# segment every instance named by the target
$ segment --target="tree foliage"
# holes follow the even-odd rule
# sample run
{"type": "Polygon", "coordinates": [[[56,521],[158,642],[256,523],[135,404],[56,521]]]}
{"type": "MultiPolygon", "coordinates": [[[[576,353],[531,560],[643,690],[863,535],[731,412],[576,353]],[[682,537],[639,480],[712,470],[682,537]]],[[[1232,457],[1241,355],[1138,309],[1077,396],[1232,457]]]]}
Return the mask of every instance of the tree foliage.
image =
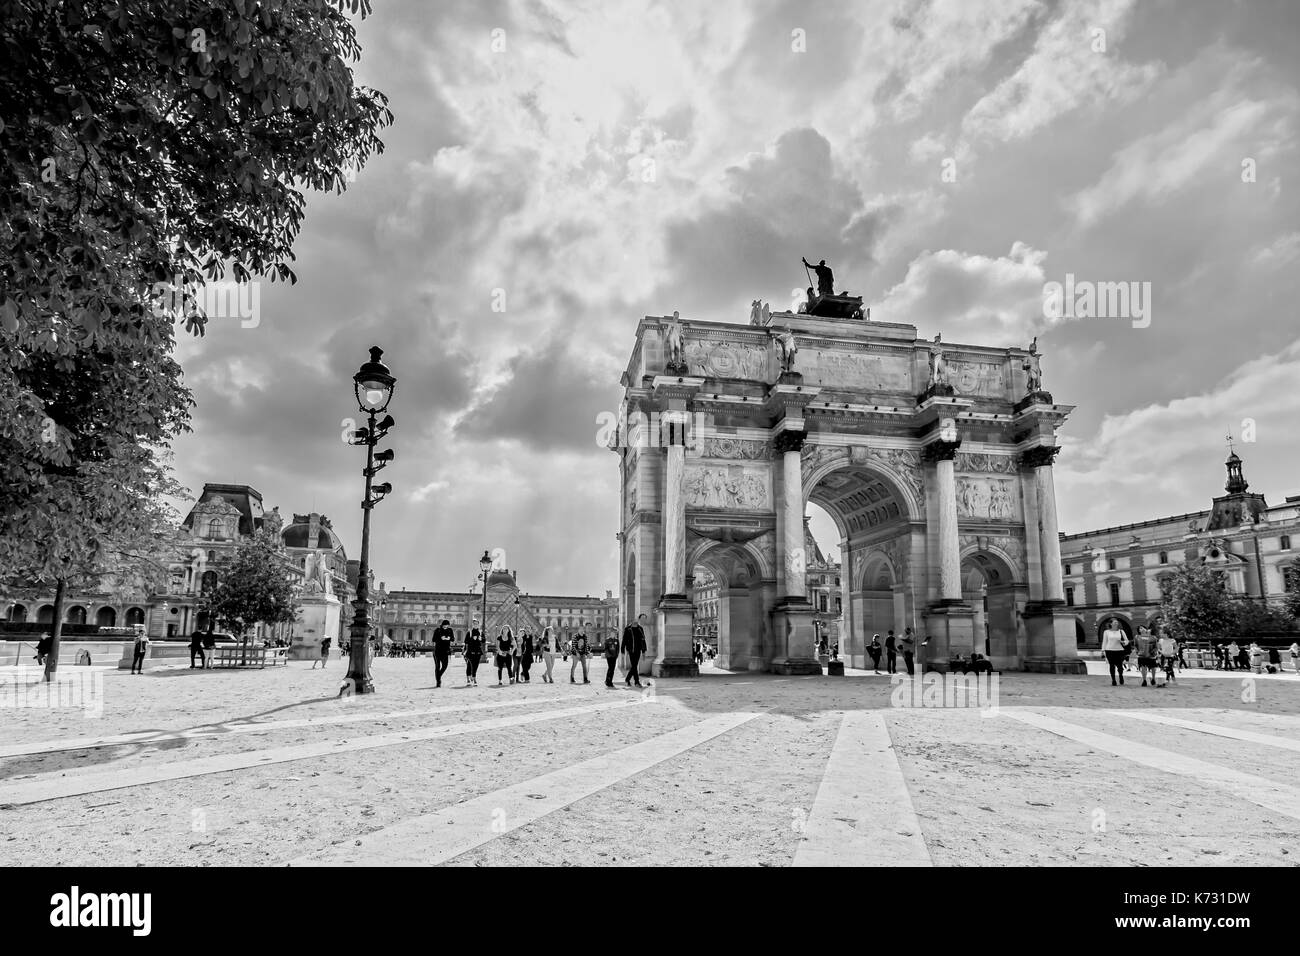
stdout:
{"type": "Polygon", "coordinates": [[[1166,630],[1174,637],[1190,641],[1217,640],[1232,631],[1236,617],[1235,603],[1227,591],[1223,579],[1211,569],[1194,561],[1177,566],[1165,583],[1162,600],[1162,618],[1166,630]]]}
{"type": "Polygon", "coordinates": [[[230,272],[236,280],[295,279],[289,264],[303,214],[305,189],[338,190],[382,146],[377,132],[392,121],[383,94],[355,84],[350,68],[360,50],[348,14],[369,13],[366,0],[0,0],[0,439],[0,577],[66,578],[100,562],[115,539],[130,538],[152,526],[151,503],[169,478],[159,452],[187,426],[192,402],[172,353],[177,319],[199,334],[207,320],[193,295],[200,284],[230,272]]]}
{"type": "Polygon", "coordinates": [[[288,569],[281,541],[260,529],[255,535],[240,544],[222,579],[207,597],[207,604],[219,623],[236,635],[243,635],[256,624],[290,623],[296,619],[298,603],[295,581],[288,569]]]}

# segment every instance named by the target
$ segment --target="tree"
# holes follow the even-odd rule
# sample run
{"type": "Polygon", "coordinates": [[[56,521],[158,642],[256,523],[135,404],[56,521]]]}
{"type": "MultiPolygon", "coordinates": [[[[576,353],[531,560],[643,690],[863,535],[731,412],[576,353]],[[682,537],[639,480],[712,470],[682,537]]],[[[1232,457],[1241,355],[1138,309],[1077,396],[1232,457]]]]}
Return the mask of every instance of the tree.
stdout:
{"type": "Polygon", "coordinates": [[[208,319],[195,295],[200,284],[230,272],[235,280],[296,280],[289,265],[304,212],[304,189],[340,191],[382,144],[376,134],[393,120],[383,94],[354,84],[350,65],[361,53],[348,13],[369,15],[369,0],[0,0],[0,364],[0,577],[62,583],[96,565],[112,542],[148,533],[150,501],[168,477],[159,455],[188,424],[192,400],[172,355],[175,323],[183,318],[190,333],[202,334],[208,319]]]}
{"type": "Polygon", "coordinates": [[[1244,596],[1237,596],[1231,601],[1234,618],[1231,630],[1234,636],[1246,638],[1261,634],[1293,631],[1296,625],[1295,618],[1285,605],[1273,604],[1266,604],[1244,596]]]}
{"type": "Polygon", "coordinates": [[[273,624],[294,622],[298,611],[297,589],[289,571],[281,540],[260,529],[255,535],[240,544],[224,576],[208,597],[208,605],[218,621],[247,643],[247,630],[259,623],[273,624]]]}
{"type": "Polygon", "coordinates": [[[1231,630],[1236,619],[1236,608],[1221,577],[1211,569],[1198,562],[1180,564],[1167,579],[1162,598],[1162,617],[1165,627],[1173,636],[1186,641],[1209,641],[1223,636],[1231,630]]]}

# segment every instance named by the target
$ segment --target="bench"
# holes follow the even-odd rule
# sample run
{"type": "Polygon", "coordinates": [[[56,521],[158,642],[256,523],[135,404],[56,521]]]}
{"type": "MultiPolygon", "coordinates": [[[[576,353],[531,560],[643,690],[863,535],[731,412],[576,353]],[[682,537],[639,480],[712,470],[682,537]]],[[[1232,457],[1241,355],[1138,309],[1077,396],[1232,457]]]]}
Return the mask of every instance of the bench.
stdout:
{"type": "Polygon", "coordinates": [[[287,666],[289,649],[284,647],[268,647],[257,645],[219,645],[209,651],[209,659],[214,667],[254,667],[263,668],[269,664],[273,666],[280,664],[287,666]]]}

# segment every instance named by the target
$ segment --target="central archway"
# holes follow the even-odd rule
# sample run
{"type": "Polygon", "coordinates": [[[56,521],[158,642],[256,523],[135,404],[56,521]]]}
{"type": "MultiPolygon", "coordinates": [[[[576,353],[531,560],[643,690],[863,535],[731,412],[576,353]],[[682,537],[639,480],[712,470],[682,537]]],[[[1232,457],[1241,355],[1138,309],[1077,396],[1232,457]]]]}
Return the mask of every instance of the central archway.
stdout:
{"type": "Polygon", "coordinates": [[[765,578],[762,557],[744,544],[726,543],[703,539],[691,551],[688,563],[690,570],[687,581],[689,595],[697,610],[697,618],[704,627],[711,627],[716,637],[716,666],[724,670],[739,671],[762,668],[767,658],[770,629],[763,626],[766,619],[765,591],[772,585],[765,578]],[[697,579],[707,594],[697,591],[697,579]]]}
{"type": "Polygon", "coordinates": [[[910,570],[922,559],[915,558],[916,548],[924,549],[924,527],[917,495],[906,481],[880,461],[865,462],[866,449],[845,449],[842,459],[823,462],[811,469],[804,484],[806,501],[818,505],[833,519],[839,536],[841,594],[840,655],[849,667],[867,667],[866,647],[873,634],[880,633],[883,642],[892,629],[900,639],[905,627],[916,627],[916,617],[924,597],[925,579],[914,580],[910,570]]]}

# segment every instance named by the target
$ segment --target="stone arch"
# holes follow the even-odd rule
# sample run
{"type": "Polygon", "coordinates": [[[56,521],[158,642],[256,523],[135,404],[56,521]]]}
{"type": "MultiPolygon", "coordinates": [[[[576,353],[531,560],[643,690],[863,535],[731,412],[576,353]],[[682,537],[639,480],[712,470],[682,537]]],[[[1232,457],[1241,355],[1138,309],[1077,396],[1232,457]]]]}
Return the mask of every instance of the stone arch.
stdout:
{"type": "Polygon", "coordinates": [[[116,626],[117,612],[112,606],[103,606],[96,612],[95,619],[96,625],[100,627],[112,627],[116,626]]]}
{"type": "Polygon", "coordinates": [[[68,608],[65,618],[65,622],[72,625],[85,625],[87,620],[87,609],[84,605],[74,604],[68,608]]]}
{"type": "Polygon", "coordinates": [[[1014,559],[1003,549],[988,542],[981,542],[964,547],[960,553],[961,596],[974,608],[973,631],[973,650],[986,655],[997,669],[1017,668],[1023,655],[1021,606],[1028,596],[1026,584],[1014,559]]]}
{"type": "Polygon", "coordinates": [[[765,643],[769,629],[762,627],[767,615],[763,598],[770,585],[762,552],[751,542],[722,542],[711,539],[701,539],[688,549],[687,568],[692,578],[696,567],[707,569],[717,582],[718,589],[717,666],[727,670],[748,670],[756,659],[765,660],[765,643]]]}
{"type": "MultiPolygon", "coordinates": [[[[924,521],[924,504],[913,484],[905,479],[896,468],[877,458],[862,458],[854,454],[855,450],[849,454],[805,465],[802,484],[805,501],[814,500],[825,508],[839,524],[840,518],[835,515],[836,508],[828,505],[814,497],[814,492],[821,487],[829,476],[842,472],[865,476],[886,486],[901,504],[905,504],[903,519],[909,521],[924,521]]],[[[845,529],[840,527],[842,535],[845,529]]]]}

